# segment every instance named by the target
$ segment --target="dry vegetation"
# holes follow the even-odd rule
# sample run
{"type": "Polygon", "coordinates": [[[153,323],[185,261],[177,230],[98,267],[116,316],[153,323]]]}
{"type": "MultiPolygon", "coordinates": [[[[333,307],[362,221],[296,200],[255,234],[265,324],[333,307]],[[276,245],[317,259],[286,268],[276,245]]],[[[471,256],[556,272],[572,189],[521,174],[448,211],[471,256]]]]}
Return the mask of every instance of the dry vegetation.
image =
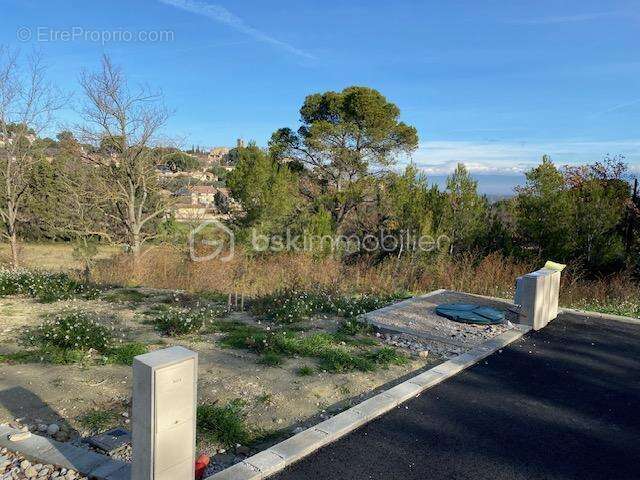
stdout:
{"type": "MultiPolygon", "coordinates": [[[[454,260],[448,257],[439,258],[430,263],[391,259],[375,266],[349,265],[331,258],[320,259],[298,253],[250,258],[239,253],[229,263],[213,260],[202,262],[191,262],[185,253],[170,247],[158,247],[148,250],[144,256],[136,273],[132,271],[131,262],[125,257],[116,257],[98,263],[94,273],[95,278],[99,283],[122,284],[133,283],[157,288],[178,289],[194,292],[213,291],[225,294],[237,292],[249,296],[263,295],[286,288],[306,289],[320,286],[348,293],[380,293],[403,292],[420,293],[442,288],[504,298],[513,298],[515,277],[542,266],[533,263],[519,262],[495,253],[480,259],[470,254],[454,260]]],[[[628,275],[621,273],[598,279],[588,279],[569,268],[563,276],[560,302],[562,306],[640,317],[640,286],[628,275]]]]}
{"type": "MultiPolygon", "coordinates": [[[[192,262],[183,250],[169,246],[155,246],[144,252],[136,273],[129,258],[119,254],[116,247],[101,247],[93,273],[94,280],[99,283],[117,285],[134,285],[199,292],[238,293],[249,297],[268,294],[284,288],[302,289],[320,286],[347,293],[383,293],[402,292],[421,293],[441,288],[512,299],[514,291],[514,281],[517,276],[541,266],[533,263],[517,262],[495,253],[480,259],[470,254],[454,261],[445,256],[430,263],[391,259],[376,266],[350,265],[332,258],[318,258],[297,253],[254,257],[238,254],[228,263],[218,261],[192,262]]],[[[570,266],[563,275],[561,295],[562,306],[640,317],[640,287],[630,274],[619,273],[598,279],[590,279],[570,266]]],[[[69,244],[24,244],[23,251],[26,266],[52,270],[79,270],[82,263],[74,258],[69,244]]],[[[4,245],[0,245],[0,256],[8,259],[8,248],[4,245]]]]}

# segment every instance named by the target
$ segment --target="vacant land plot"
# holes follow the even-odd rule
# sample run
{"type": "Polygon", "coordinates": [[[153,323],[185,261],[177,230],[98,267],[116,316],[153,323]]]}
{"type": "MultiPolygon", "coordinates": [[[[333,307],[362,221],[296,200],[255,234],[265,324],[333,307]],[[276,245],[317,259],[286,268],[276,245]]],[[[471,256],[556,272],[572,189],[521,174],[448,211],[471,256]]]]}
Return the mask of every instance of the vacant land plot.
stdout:
{"type": "MultiPolygon", "coordinates": [[[[226,302],[218,298],[194,297],[182,293],[138,288],[104,290],[93,294],[96,298],[77,297],[44,304],[26,294],[0,297],[0,421],[11,421],[19,417],[27,424],[58,422],[70,438],[128,422],[131,388],[131,356],[145,351],[179,344],[199,353],[199,405],[215,406],[213,410],[202,409],[203,423],[209,413],[216,415],[227,406],[243,420],[248,429],[238,437],[249,443],[292,428],[300,423],[345,408],[362,394],[427,364],[438,363],[439,357],[422,355],[416,348],[388,348],[383,340],[336,315],[311,315],[293,323],[283,323],[244,311],[225,312],[226,302]],[[34,346],[43,321],[60,326],[70,318],[76,323],[86,314],[100,326],[105,326],[118,340],[114,350],[98,351],[99,346],[71,354],[34,346]],[[195,330],[188,325],[201,321],[195,330]]],[[[218,447],[230,442],[220,431],[211,436],[202,436],[218,447]]]]}

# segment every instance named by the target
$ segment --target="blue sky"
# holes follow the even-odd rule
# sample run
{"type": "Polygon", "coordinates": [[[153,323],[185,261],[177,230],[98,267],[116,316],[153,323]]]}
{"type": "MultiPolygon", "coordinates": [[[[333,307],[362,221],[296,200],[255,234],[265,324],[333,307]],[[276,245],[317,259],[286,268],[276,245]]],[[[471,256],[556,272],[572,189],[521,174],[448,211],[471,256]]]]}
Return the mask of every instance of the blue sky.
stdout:
{"type": "MultiPolygon", "coordinates": [[[[364,84],[378,89],[401,108],[403,120],[417,127],[421,143],[412,160],[432,174],[446,173],[460,160],[477,172],[510,174],[528,168],[546,152],[559,164],[596,161],[606,154],[624,154],[634,170],[640,167],[640,1],[371,1],[254,1],[154,0],[66,1],[0,0],[2,15],[0,43],[27,51],[40,48],[49,61],[52,79],[67,91],[77,90],[77,79],[82,68],[96,69],[101,53],[109,53],[134,82],[143,82],[163,90],[167,104],[174,112],[165,132],[185,145],[232,145],[238,136],[264,145],[275,128],[297,125],[299,108],[306,94],[364,84]],[[140,36],[165,35],[158,41],[141,40],[140,36]],[[75,39],[62,39],[63,32],[73,33],[75,39]],[[133,39],[124,39],[121,32],[129,32],[133,39]]],[[[72,122],[75,114],[70,109],[60,114],[63,121],[72,122]]]]}

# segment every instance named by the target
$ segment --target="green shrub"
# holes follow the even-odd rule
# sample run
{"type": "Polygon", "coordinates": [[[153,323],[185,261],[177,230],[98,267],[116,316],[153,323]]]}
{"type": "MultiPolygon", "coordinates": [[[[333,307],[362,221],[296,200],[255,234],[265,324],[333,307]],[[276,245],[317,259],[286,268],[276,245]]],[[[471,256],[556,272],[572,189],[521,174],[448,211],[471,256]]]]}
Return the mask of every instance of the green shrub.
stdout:
{"type": "Polygon", "coordinates": [[[110,363],[124,365],[133,365],[133,357],[147,353],[148,349],[146,345],[135,342],[131,343],[126,343],[110,348],[106,353],[105,357],[106,363],[110,363]]]}
{"type": "Polygon", "coordinates": [[[168,336],[174,336],[185,335],[198,332],[207,326],[212,325],[214,320],[219,316],[220,311],[212,308],[207,308],[185,309],[170,307],[156,316],[153,322],[157,330],[168,336]]]}
{"type": "Polygon", "coordinates": [[[43,303],[49,303],[60,300],[72,298],[78,296],[95,297],[99,291],[96,288],[82,284],[65,273],[54,273],[35,270],[19,269],[3,269],[0,269],[0,296],[21,294],[28,295],[43,303]]]}
{"type": "Polygon", "coordinates": [[[309,292],[292,289],[287,289],[258,299],[253,307],[253,313],[273,322],[290,324],[304,320],[315,314],[322,313],[332,314],[348,318],[355,318],[367,312],[381,308],[393,302],[399,298],[404,298],[405,295],[397,294],[381,296],[375,295],[344,296],[323,290],[309,292]]]}
{"type": "Polygon", "coordinates": [[[33,347],[43,351],[59,349],[65,351],[77,350],[82,351],[93,349],[99,352],[106,352],[113,344],[112,330],[108,327],[99,323],[89,313],[79,310],[66,310],[46,320],[37,327],[26,329],[21,338],[21,343],[26,346],[33,347]]]}
{"type": "Polygon", "coordinates": [[[337,333],[343,335],[353,336],[363,334],[369,334],[373,333],[373,329],[371,325],[361,321],[358,321],[354,319],[350,319],[342,322],[338,329],[337,333]]]}
{"type": "Polygon", "coordinates": [[[244,421],[243,403],[239,400],[235,400],[224,406],[220,406],[213,404],[200,405],[197,409],[197,428],[198,434],[210,441],[218,442],[228,447],[234,446],[237,444],[245,444],[249,439],[249,432],[244,421]]]}
{"type": "Polygon", "coordinates": [[[270,321],[281,323],[294,323],[306,319],[316,311],[316,298],[312,295],[304,291],[288,290],[283,290],[271,295],[263,297],[257,301],[253,308],[254,313],[270,321]]]}

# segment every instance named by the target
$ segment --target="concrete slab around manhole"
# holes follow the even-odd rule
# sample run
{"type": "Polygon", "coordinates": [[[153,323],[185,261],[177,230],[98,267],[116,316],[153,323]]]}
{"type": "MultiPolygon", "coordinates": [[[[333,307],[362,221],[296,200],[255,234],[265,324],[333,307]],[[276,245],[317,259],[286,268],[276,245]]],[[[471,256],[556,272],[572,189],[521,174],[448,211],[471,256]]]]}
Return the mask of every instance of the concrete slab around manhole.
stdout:
{"type": "Polygon", "coordinates": [[[367,321],[376,327],[384,331],[412,335],[429,340],[452,346],[466,349],[475,347],[488,339],[501,334],[511,327],[505,325],[475,325],[456,322],[437,315],[435,309],[438,305],[446,303],[469,303],[496,308],[505,311],[514,304],[508,302],[455,291],[439,290],[422,296],[412,298],[366,314],[367,321]]]}
{"type": "Polygon", "coordinates": [[[86,438],[84,441],[89,444],[107,453],[112,453],[117,451],[132,442],[131,434],[128,430],[121,428],[115,428],[103,433],[86,438]]]}

